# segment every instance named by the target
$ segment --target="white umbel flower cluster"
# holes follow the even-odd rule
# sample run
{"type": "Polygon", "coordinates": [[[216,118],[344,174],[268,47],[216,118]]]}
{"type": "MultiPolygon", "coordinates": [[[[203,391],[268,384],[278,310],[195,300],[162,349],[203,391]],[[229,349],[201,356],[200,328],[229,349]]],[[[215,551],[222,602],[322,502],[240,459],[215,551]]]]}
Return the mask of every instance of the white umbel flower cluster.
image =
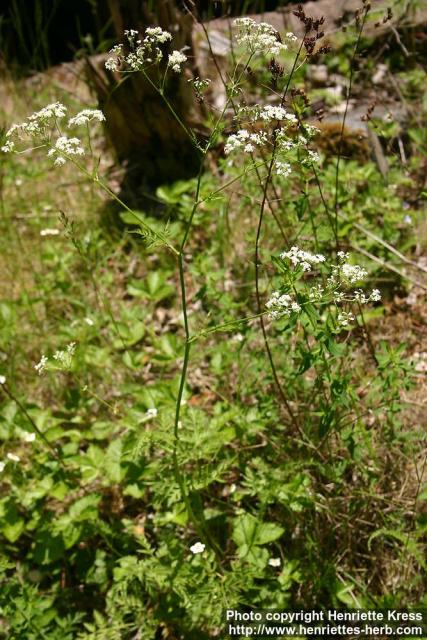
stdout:
{"type": "Polygon", "coordinates": [[[242,119],[246,118],[253,122],[261,121],[268,122],[281,122],[282,126],[295,124],[299,123],[297,117],[292,113],[288,112],[285,108],[280,105],[272,105],[269,104],[265,105],[259,105],[243,106],[238,109],[237,118],[242,119]]]}
{"type": "Polygon", "coordinates": [[[68,123],[68,127],[84,125],[94,120],[96,120],[100,122],[105,121],[105,117],[102,111],[98,109],[84,109],[75,116],[69,119],[68,123]]]}
{"type": "Polygon", "coordinates": [[[50,104],[28,117],[27,120],[19,124],[13,124],[6,133],[6,141],[1,150],[7,153],[15,150],[15,143],[12,139],[14,136],[20,138],[26,135],[31,137],[44,136],[53,123],[66,115],[67,108],[61,102],[56,102],[50,104]]]}
{"type": "Polygon", "coordinates": [[[325,316],[322,311],[321,317],[331,317],[337,333],[348,328],[355,318],[348,306],[352,307],[355,303],[359,305],[377,302],[381,300],[381,292],[377,289],[373,289],[369,294],[360,289],[349,291],[351,285],[367,276],[367,271],[359,265],[352,265],[349,261],[349,254],[342,252],[338,252],[338,264],[329,264],[323,254],[314,254],[294,246],[289,251],[281,252],[280,257],[283,262],[280,271],[283,275],[283,287],[281,291],[274,291],[265,306],[271,319],[276,320],[294,313],[302,312],[306,305],[318,304],[331,309],[330,313],[325,316]],[[312,284],[313,279],[316,275],[315,271],[322,264],[322,269],[318,275],[322,277],[322,282],[312,284]],[[326,270],[330,275],[325,280],[324,275],[326,270]],[[305,272],[310,272],[307,278],[305,272]],[[294,299],[290,294],[295,295],[294,299]]]}
{"type": "Polygon", "coordinates": [[[339,326],[345,328],[349,326],[355,319],[354,315],[350,312],[341,311],[338,315],[337,320],[339,326]]]}
{"type": "Polygon", "coordinates": [[[48,362],[48,357],[44,355],[42,355],[40,360],[35,366],[34,364],[34,368],[39,375],[41,376],[45,369],[48,362]]]}
{"type": "Polygon", "coordinates": [[[280,253],[280,258],[283,260],[289,260],[295,268],[298,267],[302,267],[303,271],[311,271],[313,266],[325,262],[325,256],[321,254],[313,254],[300,249],[296,246],[293,246],[289,251],[280,253]]]}
{"type": "Polygon", "coordinates": [[[264,145],[267,141],[267,137],[264,132],[256,133],[252,133],[245,129],[240,129],[237,133],[229,136],[224,148],[224,151],[226,155],[236,151],[243,151],[247,153],[253,153],[257,147],[264,145]]]}
{"type": "MultiPolygon", "coordinates": [[[[21,141],[25,138],[36,139],[39,147],[48,147],[47,157],[54,158],[54,165],[59,166],[64,165],[70,156],[80,156],[85,154],[80,138],[62,135],[59,121],[67,114],[67,108],[59,102],[55,102],[34,113],[23,122],[19,124],[13,124],[6,133],[6,143],[1,147],[1,151],[8,153],[18,151],[15,138],[21,141]]],[[[68,120],[68,127],[104,121],[105,117],[100,109],[84,109],[68,120]]]]}
{"type": "Polygon", "coordinates": [[[367,271],[362,267],[358,265],[352,265],[348,263],[344,263],[341,267],[340,270],[342,277],[351,284],[353,284],[359,281],[364,279],[367,275],[367,271]]]}
{"type": "Polygon", "coordinates": [[[168,67],[172,68],[175,73],[179,73],[181,70],[181,65],[187,60],[187,56],[180,51],[174,50],[168,57],[168,67]]]}
{"type": "MultiPolygon", "coordinates": [[[[252,153],[262,145],[267,145],[270,149],[276,149],[276,175],[281,176],[288,176],[290,172],[289,153],[301,148],[298,158],[299,163],[310,168],[315,163],[320,163],[320,157],[318,153],[308,148],[308,144],[319,131],[316,127],[300,122],[294,113],[289,112],[280,105],[246,105],[239,108],[236,118],[241,124],[247,123],[256,125],[256,132],[247,124],[248,128],[242,128],[228,137],[225,146],[225,155],[235,151],[252,153]],[[303,126],[304,135],[295,135],[296,130],[303,126]],[[266,128],[260,129],[260,123],[264,124],[266,128]]],[[[294,153],[291,159],[295,160],[294,153]]]]}
{"type": "Polygon", "coordinates": [[[48,157],[55,157],[54,165],[60,166],[65,164],[67,156],[77,156],[84,155],[84,150],[79,139],[75,137],[69,138],[66,136],[60,136],[56,141],[54,146],[48,151],[48,157]]]}
{"type": "MultiPolygon", "coordinates": [[[[160,27],[150,27],[145,30],[145,34],[143,39],[138,39],[138,31],[131,29],[124,32],[131,50],[128,54],[124,54],[124,48],[122,44],[114,46],[110,51],[110,56],[106,61],[105,66],[108,70],[116,72],[122,70],[138,71],[144,68],[149,64],[160,61],[163,57],[163,53],[160,46],[172,40],[172,35],[160,27]]],[[[174,66],[179,66],[177,61],[174,66]]]]}
{"type": "Polygon", "coordinates": [[[299,313],[301,310],[301,306],[288,294],[281,294],[280,291],[274,291],[265,305],[269,312],[269,317],[274,320],[280,319],[285,316],[289,316],[293,313],[299,313]]]}
{"type": "Polygon", "coordinates": [[[58,370],[67,370],[71,368],[72,361],[76,347],[76,342],[72,342],[67,345],[66,350],[57,350],[54,354],[52,358],[55,362],[49,362],[49,358],[42,354],[40,361],[34,367],[34,368],[40,376],[49,365],[49,369],[58,370]]]}
{"type": "Polygon", "coordinates": [[[237,28],[237,35],[236,37],[238,44],[244,46],[250,54],[260,53],[266,55],[277,56],[288,48],[287,44],[282,42],[278,33],[270,24],[263,22],[257,22],[251,18],[247,17],[235,19],[234,24],[237,28]]]}
{"type": "MultiPolygon", "coordinates": [[[[320,164],[321,160],[321,158],[318,152],[308,149],[307,150],[307,156],[301,161],[303,165],[310,167],[314,164],[320,164]]],[[[307,139],[301,136],[299,142],[304,145],[307,144],[307,139]]]]}
{"type": "Polygon", "coordinates": [[[367,296],[362,289],[358,289],[354,293],[353,301],[362,304],[366,304],[370,302],[376,302],[381,300],[381,292],[377,289],[373,289],[371,293],[367,296]]]}
{"type": "Polygon", "coordinates": [[[291,174],[292,170],[290,163],[278,161],[275,162],[275,167],[276,173],[278,176],[287,177],[291,174]]]}
{"type": "Polygon", "coordinates": [[[280,106],[266,105],[260,110],[259,115],[259,119],[266,121],[279,121],[286,120],[292,123],[297,123],[297,119],[295,115],[291,113],[287,112],[287,110],[280,106]]]}

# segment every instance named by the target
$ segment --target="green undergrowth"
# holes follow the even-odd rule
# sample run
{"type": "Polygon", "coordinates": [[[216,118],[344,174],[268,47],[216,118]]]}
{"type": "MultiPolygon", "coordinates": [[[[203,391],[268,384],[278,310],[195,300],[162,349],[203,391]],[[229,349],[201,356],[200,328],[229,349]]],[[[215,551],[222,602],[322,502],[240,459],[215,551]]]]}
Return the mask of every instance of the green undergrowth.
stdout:
{"type": "MultiPolygon", "coordinates": [[[[421,237],[423,191],[413,186],[420,159],[414,151],[404,171],[390,148],[388,177],[384,178],[373,161],[341,159],[338,215],[331,221],[336,175],[336,158],[322,157],[320,194],[316,179],[298,157],[293,180],[277,182],[275,219],[266,208],[259,252],[259,283],[263,306],[273,291],[291,292],[303,309],[300,317],[263,318],[275,369],[269,366],[254,289],[255,267],[254,246],[261,195],[258,174],[220,157],[217,172],[203,171],[192,231],[185,249],[190,356],[182,390],[184,336],[179,273],[171,247],[178,247],[194,205],[197,181],[175,182],[156,189],[157,211],[121,212],[122,225],[109,229],[105,222],[107,200],[68,165],[58,172],[44,156],[2,156],[0,319],[0,373],[5,379],[0,392],[0,489],[0,637],[20,640],[202,638],[221,637],[225,609],[414,607],[422,605],[422,535],[426,527],[419,510],[422,426],[407,408],[421,378],[404,338],[411,340],[411,309],[407,309],[408,336],[393,331],[394,297],[404,297],[420,276],[414,266],[402,262],[402,255],[413,256],[421,237]],[[317,281],[289,268],[279,254],[297,244],[334,262],[336,244],[368,273],[364,288],[381,290],[383,302],[355,308],[351,326],[339,325],[335,308],[326,301],[318,311],[307,292],[317,281]],[[202,540],[203,553],[190,550],[202,540]]],[[[324,286],[330,273],[326,269],[317,276],[324,286]]],[[[95,142],[97,151],[105,145],[101,136],[95,142]]]]}

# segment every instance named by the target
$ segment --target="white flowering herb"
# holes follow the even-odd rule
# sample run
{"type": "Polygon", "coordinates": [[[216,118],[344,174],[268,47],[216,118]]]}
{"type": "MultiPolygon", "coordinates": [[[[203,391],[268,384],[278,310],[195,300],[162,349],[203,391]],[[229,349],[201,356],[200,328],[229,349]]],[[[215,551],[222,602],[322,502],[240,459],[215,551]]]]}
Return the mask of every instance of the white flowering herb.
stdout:
{"type": "Polygon", "coordinates": [[[65,350],[57,350],[53,355],[51,359],[45,355],[42,355],[41,359],[34,367],[38,374],[41,375],[45,370],[56,371],[66,371],[71,369],[73,357],[75,352],[76,346],[76,342],[71,342],[66,348],[65,350]]]}
{"type": "Polygon", "coordinates": [[[42,109],[34,113],[25,121],[19,124],[13,124],[6,133],[6,143],[1,151],[8,152],[15,150],[15,142],[11,139],[16,137],[21,138],[26,136],[33,137],[40,137],[46,135],[53,125],[60,120],[66,115],[67,109],[63,104],[57,102],[48,105],[42,109]]]}
{"type": "Polygon", "coordinates": [[[6,382],[6,377],[2,375],[0,375],[0,385],[4,385],[6,382]]]}
{"type": "Polygon", "coordinates": [[[277,161],[275,163],[275,169],[276,175],[280,176],[287,177],[292,173],[292,169],[291,164],[287,162],[277,161]]]}
{"type": "Polygon", "coordinates": [[[43,355],[42,355],[40,360],[35,366],[34,364],[34,368],[39,375],[41,375],[45,370],[48,360],[47,356],[43,355]]]}
{"type": "Polygon", "coordinates": [[[195,545],[190,546],[190,551],[195,555],[199,554],[204,552],[205,548],[205,544],[204,544],[199,541],[194,544],[195,545]]]}
{"type": "Polygon", "coordinates": [[[293,297],[288,294],[278,291],[274,291],[265,305],[269,312],[269,317],[274,320],[280,319],[284,316],[289,316],[293,313],[298,313],[302,310],[300,306],[293,297]]]}
{"type": "Polygon", "coordinates": [[[66,136],[60,136],[56,141],[53,147],[48,152],[48,157],[55,157],[54,165],[59,166],[65,164],[66,158],[68,156],[79,156],[84,155],[84,150],[79,139],[75,137],[69,138],[66,136]]]}
{"type": "Polygon", "coordinates": [[[18,455],[11,453],[7,453],[7,459],[14,462],[20,462],[21,459],[20,458],[18,455]]]}
{"type": "Polygon", "coordinates": [[[310,271],[314,265],[318,265],[322,263],[326,260],[325,256],[321,254],[313,254],[309,252],[299,249],[297,246],[293,246],[289,251],[280,253],[280,257],[284,262],[288,261],[292,267],[292,268],[301,267],[303,271],[310,271]]]}
{"type": "Polygon", "coordinates": [[[236,39],[238,44],[245,48],[251,55],[257,54],[277,56],[288,49],[287,44],[282,42],[278,32],[270,24],[263,22],[257,22],[251,18],[247,17],[243,17],[235,19],[234,24],[237,29],[237,34],[236,39]]]}
{"type": "Polygon", "coordinates": [[[84,125],[90,122],[95,120],[99,122],[105,121],[105,117],[102,111],[98,109],[84,109],[74,116],[68,120],[68,127],[84,125]]]}
{"type": "Polygon", "coordinates": [[[233,154],[245,161],[241,151],[251,154],[261,150],[260,156],[265,158],[265,152],[275,150],[275,162],[274,175],[281,177],[288,177],[291,172],[291,164],[290,160],[308,168],[320,163],[321,159],[317,152],[307,147],[310,142],[317,134],[319,130],[315,127],[307,124],[302,125],[294,113],[289,112],[280,105],[257,105],[253,106],[244,106],[238,109],[235,119],[243,126],[234,133],[230,134],[225,142],[224,151],[227,156],[233,154]],[[300,126],[304,126],[304,135],[297,135],[300,126]]]}
{"type": "Polygon", "coordinates": [[[168,57],[168,65],[175,73],[179,73],[181,70],[181,65],[188,59],[181,51],[174,50],[168,57]]]}
{"type": "MultiPolygon", "coordinates": [[[[139,38],[139,33],[135,30],[131,29],[124,32],[130,51],[126,52],[123,44],[118,44],[110,50],[110,55],[105,64],[106,69],[114,72],[127,71],[140,71],[154,63],[159,63],[163,57],[163,52],[161,47],[172,40],[172,35],[160,27],[148,27],[145,31],[144,37],[139,38]]],[[[180,70],[180,66],[187,58],[180,52],[173,52],[172,56],[176,54],[171,65],[174,71],[180,70]]]]}
{"type": "Polygon", "coordinates": [[[323,254],[315,254],[295,246],[280,254],[280,260],[275,260],[282,277],[282,287],[272,292],[265,306],[269,317],[274,320],[301,316],[305,310],[308,314],[313,305],[317,305],[319,309],[328,308],[336,331],[349,328],[355,320],[355,316],[349,307],[355,304],[362,305],[377,302],[382,298],[379,289],[374,289],[369,293],[365,293],[362,289],[350,290],[351,285],[367,277],[367,271],[359,265],[353,265],[348,262],[349,254],[342,252],[338,252],[338,263],[330,263],[323,254]],[[313,282],[313,276],[319,278],[322,282],[313,282]],[[311,276],[308,281],[306,275],[311,276]]]}
{"type": "Polygon", "coordinates": [[[262,132],[258,133],[252,133],[245,129],[241,129],[235,134],[230,135],[224,148],[224,151],[226,155],[236,151],[243,151],[247,153],[252,153],[258,147],[262,146],[267,142],[267,138],[266,134],[262,132]]]}
{"type": "Polygon", "coordinates": [[[281,565],[281,558],[279,557],[275,557],[277,558],[271,558],[268,560],[268,564],[273,567],[280,567],[281,565]]]}

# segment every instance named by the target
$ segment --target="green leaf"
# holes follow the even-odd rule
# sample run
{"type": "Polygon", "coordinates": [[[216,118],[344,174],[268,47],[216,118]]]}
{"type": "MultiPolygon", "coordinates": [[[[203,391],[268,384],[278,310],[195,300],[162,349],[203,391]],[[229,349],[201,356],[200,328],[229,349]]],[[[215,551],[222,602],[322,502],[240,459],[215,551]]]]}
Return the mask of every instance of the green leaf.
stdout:
{"type": "Polygon", "coordinates": [[[233,539],[237,546],[249,549],[255,545],[262,545],[270,543],[278,539],[284,533],[284,529],[274,523],[268,523],[262,522],[250,514],[244,514],[235,518],[234,522],[233,539]]]}

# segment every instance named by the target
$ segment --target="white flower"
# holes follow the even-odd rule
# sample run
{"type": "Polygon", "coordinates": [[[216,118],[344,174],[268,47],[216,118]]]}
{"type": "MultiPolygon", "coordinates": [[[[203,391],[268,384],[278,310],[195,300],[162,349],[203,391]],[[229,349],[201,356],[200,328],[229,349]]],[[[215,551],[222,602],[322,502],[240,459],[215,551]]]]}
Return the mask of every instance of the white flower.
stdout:
{"type": "Polygon", "coordinates": [[[285,35],[285,37],[292,41],[292,42],[297,41],[298,38],[297,37],[294,33],[291,32],[287,32],[285,35]]]}
{"type": "Polygon", "coordinates": [[[276,120],[283,120],[287,115],[287,110],[280,106],[269,105],[265,105],[262,109],[260,113],[260,118],[265,121],[276,120]]]}
{"type": "MultiPolygon", "coordinates": [[[[150,27],[145,30],[145,37],[142,39],[136,39],[138,36],[138,31],[133,29],[126,30],[124,33],[128,41],[131,51],[126,57],[123,53],[123,45],[117,45],[110,50],[111,57],[108,58],[105,64],[106,69],[117,72],[124,63],[133,71],[138,71],[144,68],[147,63],[158,62],[162,59],[163,54],[159,46],[171,40],[172,36],[168,31],[164,31],[161,27],[150,27]]],[[[180,70],[180,65],[184,60],[181,53],[177,52],[181,57],[173,57],[170,65],[175,72],[180,70]]]]}
{"type": "Polygon", "coordinates": [[[48,363],[48,358],[44,355],[43,354],[38,364],[35,365],[34,368],[40,376],[42,374],[46,367],[47,361],[48,363]]]}
{"type": "Polygon", "coordinates": [[[56,141],[54,146],[48,152],[47,157],[55,157],[54,165],[59,166],[65,165],[66,159],[61,155],[64,154],[69,156],[78,155],[84,155],[84,150],[79,139],[75,137],[69,138],[66,136],[60,136],[56,141]]]}
{"type": "Polygon", "coordinates": [[[4,471],[6,464],[2,461],[0,461],[0,473],[4,471]]]}
{"type": "Polygon", "coordinates": [[[283,260],[287,259],[295,266],[301,266],[304,271],[311,271],[313,265],[316,265],[325,262],[325,257],[321,254],[312,254],[303,250],[299,249],[297,246],[293,246],[289,251],[280,253],[280,258],[283,260]]]}
{"type": "Polygon", "coordinates": [[[158,413],[158,410],[155,408],[149,408],[146,412],[145,416],[148,418],[153,418],[157,417],[158,413]]]}
{"type": "Polygon", "coordinates": [[[370,300],[374,302],[382,300],[381,299],[381,294],[380,290],[376,289],[373,289],[370,295],[370,300]]]}
{"type": "Polygon", "coordinates": [[[9,137],[17,133],[21,134],[26,134],[32,136],[38,136],[45,133],[52,120],[60,119],[66,115],[67,108],[62,104],[58,102],[55,102],[32,114],[27,120],[28,121],[18,124],[13,124],[6,133],[6,137],[9,137]]]}
{"type": "Polygon", "coordinates": [[[0,375],[0,385],[4,385],[6,382],[6,377],[2,375],[0,375]]]}
{"type": "Polygon", "coordinates": [[[146,40],[151,40],[149,41],[157,43],[162,44],[168,41],[172,40],[172,35],[167,31],[162,29],[162,28],[158,26],[156,27],[150,27],[145,30],[145,33],[147,37],[146,40]]]}
{"type": "Polygon", "coordinates": [[[269,565],[273,567],[279,567],[281,564],[281,558],[279,557],[275,558],[270,558],[268,562],[269,565]]]}
{"type": "Polygon", "coordinates": [[[285,162],[276,161],[275,166],[276,170],[276,174],[279,176],[287,177],[288,176],[292,173],[292,169],[290,164],[285,162]]]}
{"type": "Polygon", "coordinates": [[[100,122],[105,121],[105,117],[102,111],[98,109],[85,109],[80,111],[77,115],[71,118],[68,123],[68,128],[74,125],[78,125],[77,126],[89,123],[90,121],[97,120],[100,122]]]}
{"type": "Polygon", "coordinates": [[[125,35],[129,38],[133,38],[138,35],[139,32],[138,31],[133,29],[129,29],[124,31],[124,35],[125,35]]]}
{"type": "Polygon", "coordinates": [[[344,300],[345,296],[344,292],[340,291],[334,291],[333,295],[334,299],[334,301],[338,303],[344,300]]]}
{"type": "Polygon", "coordinates": [[[171,67],[174,72],[179,73],[181,70],[181,66],[187,59],[187,58],[182,52],[175,50],[170,54],[169,53],[168,62],[168,66],[171,67]]]}
{"type": "Polygon", "coordinates": [[[365,304],[369,302],[369,298],[365,295],[362,289],[358,289],[354,293],[353,301],[357,302],[361,304],[365,304]]]}
{"type": "Polygon", "coordinates": [[[285,152],[288,151],[292,150],[296,146],[294,142],[286,138],[284,132],[282,131],[284,130],[280,131],[277,137],[277,142],[278,148],[285,152]]]}
{"type": "Polygon", "coordinates": [[[251,133],[245,129],[237,130],[237,133],[229,136],[224,148],[224,151],[226,155],[238,150],[243,150],[249,153],[253,152],[255,148],[264,144],[267,140],[265,132],[255,133],[251,133]]]}
{"type": "Polygon", "coordinates": [[[280,319],[285,316],[289,316],[293,313],[299,313],[301,309],[300,305],[288,294],[281,294],[280,291],[274,291],[265,306],[269,311],[269,317],[274,320],[280,319]]]}
{"type": "Polygon", "coordinates": [[[84,155],[84,150],[81,146],[81,142],[77,137],[69,138],[66,136],[62,136],[57,139],[55,145],[55,149],[63,152],[69,155],[84,155]]]}
{"type": "MultiPolygon", "coordinates": [[[[307,157],[302,160],[302,164],[307,165],[305,166],[310,166],[315,163],[318,164],[320,163],[320,155],[316,152],[311,150],[307,150],[307,157]]],[[[302,144],[306,144],[307,140],[302,136],[301,137],[300,135],[299,140],[302,144]]]]}
{"type": "Polygon", "coordinates": [[[31,433],[25,432],[25,433],[23,436],[24,441],[29,443],[34,442],[36,438],[36,434],[35,433],[31,433]]]}
{"type": "Polygon", "coordinates": [[[110,57],[106,60],[105,65],[105,67],[107,70],[115,72],[118,71],[120,63],[120,59],[117,57],[110,57]]]}
{"type": "Polygon", "coordinates": [[[314,286],[310,289],[309,295],[309,299],[312,301],[319,301],[323,298],[324,288],[319,284],[314,286]]]}
{"type": "Polygon", "coordinates": [[[113,57],[109,58],[108,59],[105,64],[105,68],[111,71],[117,71],[120,65],[122,60],[122,56],[123,46],[122,44],[116,44],[110,51],[113,57]]]}
{"type": "Polygon", "coordinates": [[[355,317],[349,312],[344,312],[344,311],[338,314],[338,316],[337,321],[338,319],[338,324],[343,327],[347,327],[351,322],[355,320],[355,317]]]}
{"type": "Polygon", "coordinates": [[[206,90],[209,86],[211,82],[211,80],[207,78],[205,79],[201,79],[197,77],[193,79],[189,79],[188,82],[192,83],[195,90],[198,94],[199,94],[206,90]]]}
{"type": "Polygon", "coordinates": [[[58,362],[61,368],[70,368],[72,363],[72,358],[74,354],[76,346],[76,342],[71,342],[66,348],[66,350],[57,350],[54,354],[52,358],[58,362]]]}
{"type": "Polygon", "coordinates": [[[362,267],[358,265],[352,265],[348,263],[344,263],[341,267],[341,272],[344,278],[350,283],[355,283],[359,281],[364,279],[367,275],[367,271],[362,267]]]}
{"type": "Polygon", "coordinates": [[[87,317],[85,319],[84,317],[84,321],[87,325],[91,326],[94,326],[94,322],[91,318],[87,317]]]}
{"type": "Polygon", "coordinates": [[[194,554],[196,554],[203,553],[203,552],[205,549],[205,544],[204,544],[200,542],[196,542],[195,544],[190,547],[190,551],[194,554]]]}
{"type": "Polygon", "coordinates": [[[48,120],[54,118],[61,118],[66,115],[67,109],[64,105],[59,102],[55,102],[48,105],[40,110],[41,111],[36,112],[27,119],[31,121],[42,120],[48,120]]]}
{"type": "Polygon", "coordinates": [[[14,141],[10,140],[7,140],[5,144],[1,147],[1,151],[5,153],[8,153],[13,151],[15,147],[15,145],[14,141]]]}
{"type": "Polygon", "coordinates": [[[11,453],[7,453],[7,455],[6,457],[10,460],[15,462],[19,462],[20,461],[20,457],[18,455],[11,453]]]}
{"type": "Polygon", "coordinates": [[[257,22],[248,17],[235,19],[234,23],[238,30],[237,39],[238,44],[243,45],[251,54],[260,53],[266,55],[278,55],[283,51],[287,49],[287,45],[281,42],[279,35],[275,29],[271,25],[264,22],[257,22]]]}
{"type": "Polygon", "coordinates": [[[60,230],[53,228],[45,228],[40,231],[40,236],[56,236],[60,234],[60,230]]]}

